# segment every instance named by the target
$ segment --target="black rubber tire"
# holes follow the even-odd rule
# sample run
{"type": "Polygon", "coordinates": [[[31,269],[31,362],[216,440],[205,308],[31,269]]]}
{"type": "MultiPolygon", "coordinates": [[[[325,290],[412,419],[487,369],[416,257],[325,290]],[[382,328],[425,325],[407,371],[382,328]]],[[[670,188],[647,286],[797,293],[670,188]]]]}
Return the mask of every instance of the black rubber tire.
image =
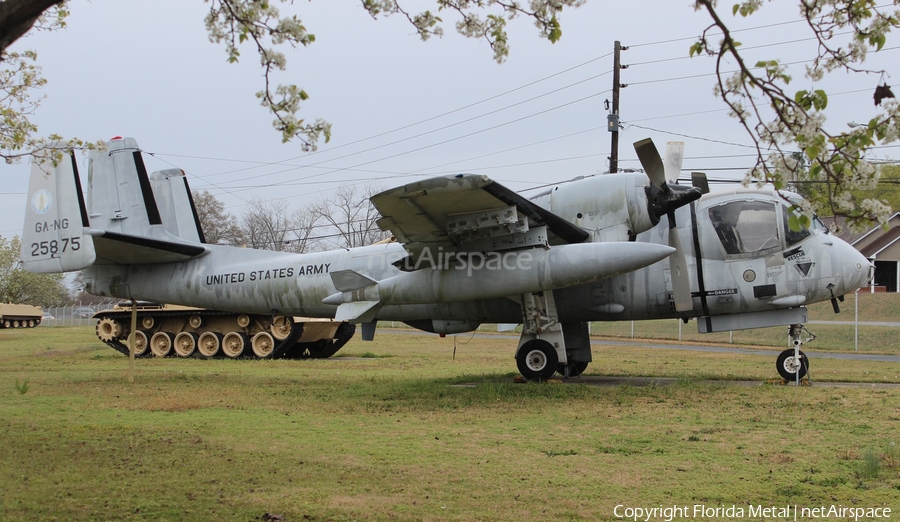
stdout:
{"type": "MultiPolygon", "coordinates": [[[[776,361],[776,368],[780,376],[787,381],[795,381],[797,378],[797,372],[790,369],[787,364],[794,356],[794,349],[790,348],[781,352],[776,361]]],[[[801,362],[799,372],[799,378],[802,379],[807,375],[809,367],[809,362],[807,357],[803,351],[799,352],[801,362]]]]}
{"type": "Polygon", "coordinates": [[[556,371],[558,364],[558,357],[555,348],[547,341],[540,339],[533,339],[523,344],[516,355],[517,366],[520,372],[527,380],[534,381],[544,381],[550,379],[556,371]]]}
{"type": "Polygon", "coordinates": [[[581,375],[587,368],[589,364],[588,362],[571,362],[566,365],[560,363],[557,368],[557,373],[561,376],[566,377],[566,366],[570,367],[569,368],[569,373],[568,377],[577,377],[581,375]]]}

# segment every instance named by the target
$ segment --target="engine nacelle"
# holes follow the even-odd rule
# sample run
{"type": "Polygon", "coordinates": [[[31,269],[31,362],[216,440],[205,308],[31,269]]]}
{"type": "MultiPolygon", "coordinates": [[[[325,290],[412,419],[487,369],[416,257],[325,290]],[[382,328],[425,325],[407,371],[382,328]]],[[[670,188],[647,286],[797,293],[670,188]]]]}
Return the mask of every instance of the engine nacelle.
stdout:
{"type": "Polygon", "coordinates": [[[648,177],[642,173],[615,173],[595,176],[555,187],[549,192],[538,197],[533,201],[591,233],[593,241],[628,241],[640,233],[650,229],[658,222],[658,217],[652,212],[647,190],[650,185],[648,177]]]}

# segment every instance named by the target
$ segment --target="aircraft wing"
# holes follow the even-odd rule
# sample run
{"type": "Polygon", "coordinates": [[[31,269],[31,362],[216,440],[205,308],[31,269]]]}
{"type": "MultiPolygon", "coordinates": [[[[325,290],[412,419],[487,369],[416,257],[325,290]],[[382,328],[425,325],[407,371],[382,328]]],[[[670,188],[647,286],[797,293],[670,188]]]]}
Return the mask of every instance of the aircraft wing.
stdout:
{"type": "Polygon", "coordinates": [[[370,199],[383,217],[377,222],[382,230],[390,231],[405,247],[414,262],[429,248],[432,256],[441,251],[473,251],[486,252],[551,243],[581,243],[589,238],[589,233],[483,175],[458,174],[444,177],[438,177],[398,187],[375,195],[370,199]]]}

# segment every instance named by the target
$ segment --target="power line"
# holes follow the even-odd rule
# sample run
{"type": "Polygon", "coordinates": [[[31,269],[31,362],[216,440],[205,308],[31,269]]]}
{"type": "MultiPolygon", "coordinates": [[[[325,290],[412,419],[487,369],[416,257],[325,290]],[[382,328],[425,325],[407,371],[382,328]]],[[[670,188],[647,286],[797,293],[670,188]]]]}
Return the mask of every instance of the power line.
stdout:
{"type": "MultiPolygon", "coordinates": [[[[642,81],[632,82],[627,85],[632,86],[683,80],[705,77],[729,74],[740,72],[739,70],[728,70],[730,71],[725,71],[709,73],[703,73],[699,74],[675,77],[663,78],[642,81]]],[[[800,61],[784,63],[779,65],[793,65],[812,62],[809,60],[803,60],[805,61],[800,61]]],[[[750,67],[750,69],[764,69],[764,67],[750,67]]]]}
{"type": "MultiPolygon", "coordinates": [[[[746,28],[729,30],[731,34],[753,31],[757,30],[807,22],[806,19],[802,19],[774,23],[746,28]]],[[[684,37],[673,39],[647,42],[629,45],[628,47],[641,47],[658,45],[662,44],[686,41],[696,41],[699,37],[684,37]]],[[[877,9],[889,7],[893,7],[895,3],[887,3],[874,7],[877,9]]],[[[706,36],[710,38],[724,36],[719,31],[706,36]]]]}
{"type": "MultiPolygon", "coordinates": [[[[740,48],[741,52],[763,48],[779,46],[811,41],[816,41],[817,37],[809,37],[811,38],[806,38],[773,43],[742,47],[740,48]]],[[[693,56],[680,56],[676,57],[652,60],[641,62],[633,62],[628,64],[628,67],[637,66],[660,63],[667,63],[672,61],[693,59],[691,58],[697,58],[693,56]]],[[[833,36],[841,36],[850,34],[854,31],[847,31],[845,32],[837,33],[833,36]]]]}
{"type": "MultiPolygon", "coordinates": [[[[629,48],[643,47],[671,43],[686,41],[696,41],[699,37],[684,37],[674,39],[654,41],[636,44],[629,44],[629,48]]],[[[741,29],[731,30],[730,33],[735,33],[744,32],[767,28],[776,27],[805,22],[801,19],[764,25],[741,29]]],[[[718,32],[707,35],[709,37],[723,36],[723,34],[718,32]]]]}
{"type": "MultiPolygon", "coordinates": [[[[593,98],[608,93],[609,90],[600,92],[596,93],[535,113],[489,127],[452,138],[413,149],[368,161],[347,167],[334,168],[328,172],[316,174],[299,179],[305,180],[355,168],[424,150],[476,135],[519,122],[593,98]]],[[[284,182],[277,182],[259,186],[258,188],[272,187],[286,185],[292,183],[289,181],[284,182]]],[[[242,190],[237,190],[234,192],[239,192],[242,190]]]]}
{"type": "MultiPolygon", "coordinates": [[[[627,85],[631,86],[642,85],[649,84],[700,78],[702,77],[717,76],[742,72],[739,70],[730,70],[728,71],[719,71],[711,73],[705,73],[675,77],[663,78],[641,81],[632,82],[627,85]]],[[[786,66],[812,63],[815,60],[802,60],[790,62],[779,63],[780,66],[786,66]]],[[[900,49],[900,46],[882,48],[879,52],[883,52],[900,49]]],[[[749,67],[749,69],[765,69],[765,67],[749,67]]]]}
{"type": "MultiPolygon", "coordinates": [[[[521,101],[463,120],[388,143],[325,160],[315,163],[300,165],[293,165],[286,169],[243,178],[242,181],[267,177],[299,169],[315,167],[327,163],[369,152],[408,141],[444,130],[466,123],[530,102],[607,75],[612,71],[608,71],[603,73],[589,77],[567,85],[521,101]]],[[[214,174],[206,177],[216,176],[253,169],[257,167],[248,167],[248,168],[214,174]]],[[[323,173],[310,177],[327,174],[323,173]]]]}
{"type": "MultiPolygon", "coordinates": [[[[409,151],[403,152],[349,167],[337,168],[329,169],[329,171],[302,178],[306,180],[345,170],[350,171],[358,170],[357,167],[393,158],[442,144],[452,141],[470,136],[475,133],[469,134],[422,147],[409,151]]],[[[504,95],[547,79],[564,73],[609,56],[612,53],[607,54],[593,59],[587,62],[543,78],[534,82],[531,82],[525,85],[475,103],[467,105],[456,110],[447,112],[442,114],[422,121],[422,122],[429,121],[460,110],[477,105],[486,101],[498,98],[504,95]]],[[[637,128],[646,128],[649,130],[655,130],[669,134],[722,144],[753,148],[751,146],[733,143],[683,134],[658,130],[633,124],[637,128]]],[[[468,160],[460,160],[453,162],[408,172],[404,174],[399,173],[387,176],[379,179],[388,179],[392,177],[401,177],[404,175],[412,176],[424,170],[432,170],[444,166],[462,162],[468,160]]],[[[687,115],[726,111],[728,109],[719,109],[721,110],[700,111],[683,115],[675,115],[652,118],[646,118],[633,121],[647,121],[653,119],[673,118],[687,115]]],[[[746,31],[770,27],[774,27],[801,22],[799,21],[784,22],[733,31],[735,32],[746,31]]],[[[711,76],[709,75],[699,75],[693,76],[676,78],[652,80],[643,82],[634,82],[633,85],[637,85],[647,83],[654,83],[662,81],[670,81],[680,79],[694,78],[702,76],[711,76]]],[[[758,47],[766,47],[776,45],[781,45],[809,40],[812,39],[803,39],[784,42],[779,42],[753,47],[748,47],[743,49],[750,49],[758,47]]],[[[687,40],[691,38],[683,38],[685,39],[670,40],[659,42],[652,42],[641,44],[637,44],[631,47],[638,47],[646,45],[654,45],[660,43],[664,43],[687,40]]],[[[295,166],[293,168],[265,175],[275,175],[299,168],[316,167],[319,163],[309,165],[295,166]]],[[[365,139],[335,147],[329,150],[333,150],[369,139],[387,134],[394,131],[389,131],[365,139]]],[[[515,147],[502,151],[485,154],[469,159],[476,159],[509,151],[523,147],[515,147]]],[[[261,186],[261,187],[272,186],[276,186],[284,184],[297,184],[292,181],[290,182],[275,183],[261,186]]],[[[362,153],[362,151],[321,162],[323,163],[362,153]]],[[[411,127],[416,124],[411,124],[394,130],[399,130],[411,127]]],[[[809,63],[807,62],[792,62],[784,65],[791,65],[795,63],[809,63]]],[[[280,163],[266,163],[263,165],[276,165],[280,163]]],[[[882,50],[892,50],[899,47],[892,47],[882,50]]],[[[856,91],[846,91],[849,92],[856,92],[865,91],[866,89],[856,91]]],[[[318,184],[321,182],[309,182],[309,184],[318,184]]],[[[496,167],[483,167],[479,169],[492,168],[498,168],[496,167]]],[[[846,93],[836,93],[832,95],[835,96],[846,93]]],[[[477,132],[483,132],[491,129],[485,129],[477,132]]],[[[427,133],[423,133],[413,137],[418,137],[427,133]]],[[[545,96],[551,93],[546,93],[541,96],[545,96]]],[[[494,113],[498,111],[493,111],[487,114],[494,113]]],[[[639,62],[643,64],[648,62],[639,62]]],[[[602,76],[598,74],[596,77],[602,76]]]]}
{"type": "MultiPolygon", "coordinates": [[[[319,150],[303,156],[299,156],[276,162],[252,162],[257,164],[256,166],[213,174],[213,176],[244,171],[267,166],[281,165],[287,162],[335,150],[367,141],[403,130],[447,116],[518,91],[585,66],[612,55],[612,53],[607,53],[571,67],[498,94],[481,100],[422,120],[371,136],[333,147],[327,150],[319,150]]],[[[591,77],[519,103],[511,105],[505,108],[512,107],[590,80],[598,78],[610,73],[611,71],[591,77]]],[[[215,158],[207,158],[185,155],[169,154],[169,156],[205,159],[217,159],[215,158]]],[[[324,161],[333,161],[359,153],[355,153],[324,161]]],[[[251,163],[250,161],[222,159],[220,161],[230,161],[251,163]]],[[[435,131],[430,131],[406,139],[411,139],[435,131]]],[[[479,117],[494,113],[506,108],[484,114],[479,117]]],[[[406,140],[400,140],[382,146],[390,145],[406,140]]],[[[441,130],[452,125],[435,130],[441,130]]],[[[466,122],[472,119],[457,123],[466,122]]]]}
{"type": "Polygon", "coordinates": [[[413,171],[406,173],[412,175],[422,173],[426,171],[468,161],[474,160],[525,148],[529,148],[550,142],[578,135],[596,131],[607,128],[604,125],[551,138],[535,142],[485,154],[442,164],[413,171]]]}
{"type": "Polygon", "coordinates": [[[728,145],[733,146],[756,149],[756,146],[730,142],[708,138],[694,136],[686,134],[667,131],[635,124],[630,124],[626,123],[626,125],[656,132],[678,136],[703,141],[728,145]]]}
{"type": "MultiPolygon", "coordinates": [[[[514,91],[529,85],[532,85],[539,82],[577,68],[602,58],[604,57],[598,57],[579,65],[554,74],[543,78],[534,82],[531,82],[519,88],[517,88],[481,101],[474,104],[470,104],[464,107],[470,107],[491,99],[494,99],[503,95],[514,91]]],[[[572,85],[575,85],[582,82],[608,74],[608,72],[603,74],[595,76],[556,90],[544,94],[516,104],[507,107],[518,105],[556,92],[572,85]]],[[[275,175],[292,170],[299,168],[307,168],[315,166],[319,164],[309,164],[311,165],[292,166],[292,168],[280,171],[273,173],[264,174],[256,177],[261,177],[275,175]]],[[[678,78],[664,79],[652,80],[644,82],[636,82],[632,84],[652,83],[660,81],[669,81],[679,79],[683,79],[696,77],[698,76],[692,76],[688,77],[682,77],[678,78]]],[[[473,120],[486,115],[495,113],[504,109],[497,109],[497,110],[475,117],[469,119],[462,122],[458,122],[454,124],[443,127],[442,129],[448,128],[458,124],[473,120]]],[[[309,177],[321,176],[332,172],[336,172],[342,170],[355,170],[354,167],[346,167],[344,168],[332,169],[326,173],[322,173],[315,175],[309,177]]],[[[331,159],[326,161],[332,161],[364,152],[369,151],[374,149],[366,149],[366,150],[331,159]]],[[[404,141],[430,133],[436,131],[429,131],[429,132],[420,134],[418,135],[391,143],[392,144],[398,143],[404,141]]],[[[693,113],[689,113],[686,115],[695,114],[700,114],[710,112],[715,112],[724,111],[728,109],[719,109],[721,110],[701,111],[693,113]]],[[[656,119],[667,118],[665,117],[659,117],[655,118],[648,118],[635,121],[646,121],[652,119],[656,119]]],[[[397,156],[398,155],[393,155],[386,158],[382,158],[374,161],[380,161],[385,159],[389,159],[397,156]]],[[[441,115],[421,121],[429,121],[436,118],[441,116],[441,115]]],[[[437,167],[430,167],[428,168],[419,170],[430,170],[437,167]]],[[[704,139],[708,141],[717,141],[704,138],[695,138],[698,139],[704,139]]],[[[274,165],[279,163],[267,163],[263,165],[274,165]]],[[[673,115],[671,116],[667,116],[668,118],[681,116],[679,115],[673,115]]],[[[417,151],[422,149],[420,148],[412,151],[408,151],[407,153],[417,151]]],[[[455,111],[449,111],[443,115],[450,114],[455,111]]],[[[387,133],[383,133],[378,135],[378,136],[386,134],[393,131],[388,131],[387,133]]],[[[411,125],[400,128],[407,128],[413,125],[411,125]]],[[[801,41],[803,40],[795,40],[791,42],[801,41]]],[[[417,172],[418,171],[412,171],[410,174],[417,172]]],[[[366,141],[364,140],[358,140],[356,143],[360,141],[366,141]]],[[[700,76],[709,76],[707,75],[697,75],[700,76]]],[[[834,95],[843,94],[841,93],[837,93],[834,95]]],[[[784,43],[792,43],[790,42],[781,42],[784,43]]],[[[676,133],[670,133],[672,134],[679,135],[676,133]]],[[[364,164],[372,163],[373,162],[368,162],[364,164]]],[[[797,63],[804,63],[802,62],[794,62],[797,63]]],[[[610,56],[608,54],[603,56],[610,56]]],[[[690,136],[684,135],[687,137],[692,137],[690,136]]],[[[445,141],[440,143],[447,143],[445,141]]],[[[201,176],[204,180],[206,178],[201,176]]],[[[850,91],[853,92],[859,92],[857,91],[850,91]]],[[[272,186],[271,184],[266,186],[272,186]]],[[[776,44],[770,44],[773,45],[778,45],[776,44]]],[[[256,167],[250,167],[253,168],[258,168],[256,167]]],[[[227,190],[223,188],[222,190],[227,190]]],[[[728,142],[721,142],[724,143],[728,142]]]]}
{"type": "Polygon", "coordinates": [[[721,109],[716,109],[686,113],[676,114],[664,116],[661,116],[631,120],[625,123],[630,123],[633,125],[634,122],[648,121],[661,119],[665,119],[688,116],[721,112],[725,112],[730,109],[725,108],[721,109]]]}

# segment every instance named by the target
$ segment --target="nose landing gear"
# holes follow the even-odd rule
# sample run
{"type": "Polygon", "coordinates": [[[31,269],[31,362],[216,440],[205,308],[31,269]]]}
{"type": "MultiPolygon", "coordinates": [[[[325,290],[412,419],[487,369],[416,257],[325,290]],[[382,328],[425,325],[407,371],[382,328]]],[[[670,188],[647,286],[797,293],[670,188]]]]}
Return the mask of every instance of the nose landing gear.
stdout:
{"type": "Polygon", "coordinates": [[[787,382],[793,382],[799,385],[801,379],[807,376],[809,366],[809,362],[805,353],[800,350],[803,344],[814,340],[815,336],[808,331],[802,324],[793,324],[789,326],[789,337],[793,347],[783,351],[778,357],[776,363],[776,368],[780,376],[787,382]],[[804,331],[808,335],[805,339],[803,335],[804,331]]]}

